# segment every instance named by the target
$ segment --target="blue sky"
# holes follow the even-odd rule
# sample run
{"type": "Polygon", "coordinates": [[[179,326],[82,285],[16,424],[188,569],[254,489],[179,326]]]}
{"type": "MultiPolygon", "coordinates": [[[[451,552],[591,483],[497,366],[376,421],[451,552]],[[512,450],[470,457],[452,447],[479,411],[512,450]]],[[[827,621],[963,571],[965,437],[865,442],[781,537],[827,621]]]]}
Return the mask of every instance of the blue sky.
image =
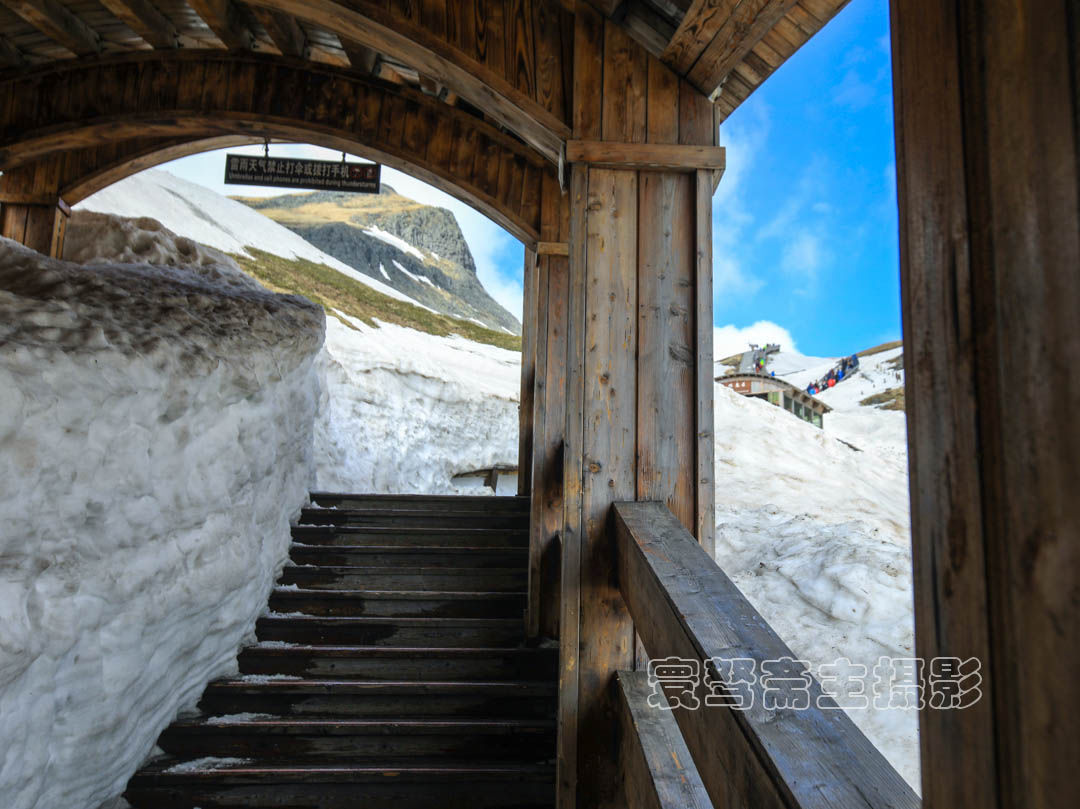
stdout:
{"type": "MultiPolygon", "coordinates": [[[[855,0],[761,86],[721,127],[721,141],[728,149],[728,169],[713,200],[714,242],[714,315],[718,358],[743,349],[747,341],[777,340],[806,354],[824,356],[848,354],[900,336],[898,248],[887,0],[855,0]]],[[[385,168],[382,180],[407,196],[454,211],[476,260],[480,279],[496,299],[513,312],[521,313],[523,247],[517,240],[465,204],[413,178],[385,168]]],[[[221,182],[224,160],[219,151],[177,160],[162,168],[225,194],[281,194],[281,190],[226,186],[221,182]]],[[[273,145],[271,154],[338,157],[317,147],[273,145]]],[[[261,153],[262,146],[228,150],[261,153]]]]}
{"type": "Polygon", "coordinates": [[[743,328],[763,319],[785,327],[803,353],[829,356],[847,353],[900,337],[899,274],[887,0],[855,0],[761,86],[721,127],[721,142],[728,147],[728,170],[714,198],[714,317],[716,324],[743,328]]]}

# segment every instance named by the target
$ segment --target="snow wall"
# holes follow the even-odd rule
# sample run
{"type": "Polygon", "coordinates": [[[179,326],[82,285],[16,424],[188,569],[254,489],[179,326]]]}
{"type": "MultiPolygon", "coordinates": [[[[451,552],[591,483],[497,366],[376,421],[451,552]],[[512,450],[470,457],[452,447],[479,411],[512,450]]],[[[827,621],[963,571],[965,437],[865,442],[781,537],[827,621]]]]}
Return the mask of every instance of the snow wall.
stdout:
{"type": "Polygon", "coordinates": [[[334,491],[459,494],[490,494],[477,479],[454,481],[454,475],[499,464],[516,465],[521,354],[455,336],[439,337],[382,322],[377,329],[344,315],[327,319],[326,345],[318,361],[329,398],[316,426],[316,453],[319,489],[334,491]]]}
{"type": "Polygon", "coordinates": [[[80,265],[54,261],[0,238],[0,717],[0,801],[6,809],[89,809],[118,794],[178,711],[194,704],[208,680],[234,670],[236,652],[250,632],[287,555],[289,528],[314,480],[313,427],[320,396],[315,361],[325,334],[323,312],[305,299],[270,293],[248,278],[227,257],[169,233],[151,219],[120,223],[77,213],[68,232],[69,256],[94,263],[119,242],[128,246],[124,261],[157,263],[80,265]]]}

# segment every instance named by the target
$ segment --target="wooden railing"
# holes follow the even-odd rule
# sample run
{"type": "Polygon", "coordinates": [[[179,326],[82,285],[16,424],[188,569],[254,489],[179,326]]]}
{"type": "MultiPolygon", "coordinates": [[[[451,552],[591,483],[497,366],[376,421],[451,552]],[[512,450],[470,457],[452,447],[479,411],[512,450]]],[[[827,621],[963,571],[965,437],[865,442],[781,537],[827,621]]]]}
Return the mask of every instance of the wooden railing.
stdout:
{"type": "MultiPolygon", "coordinates": [[[[790,704],[799,708],[766,708],[760,675],[753,684],[736,681],[729,670],[709,665],[712,684],[722,682],[729,695],[753,693],[752,708],[740,710],[704,704],[711,690],[702,686],[695,692],[701,704],[696,710],[643,708],[659,717],[651,726],[627,720],[623,723],[622,757],[628,783],[682,784],[699,776],[714,808],[751,807],[758,809],[914,809],[921,804],[916,794],[813,678],[809,678],[809,705],[805,705],[805,679],[789,689],[783,680],[770,680],[772,704],[790,704]],[[676,725],[692,761],[679,761],[677,752],[651,757],[629,754],[629,750],[671,746],[670,734],[676,725]],[[640,738],[646,728],[652,738],[640,738]]],[[[616,503],[614,510],[620,588],[649,659],[676,657],[699,662],[704,675],[706,662],[713,659],[752,661],[760,674],[763,662],[796,657],[674,515],[661,502],[616,503]]],[[[665,803],[664,795],[654,789],[645,801],[628,796],[629,806],[695,806],[683,797],[665,803]]],[[[630,690],[626,673],[619,673],[619,683],[626,703],[642,690],[640,678],[630,690]]]]}

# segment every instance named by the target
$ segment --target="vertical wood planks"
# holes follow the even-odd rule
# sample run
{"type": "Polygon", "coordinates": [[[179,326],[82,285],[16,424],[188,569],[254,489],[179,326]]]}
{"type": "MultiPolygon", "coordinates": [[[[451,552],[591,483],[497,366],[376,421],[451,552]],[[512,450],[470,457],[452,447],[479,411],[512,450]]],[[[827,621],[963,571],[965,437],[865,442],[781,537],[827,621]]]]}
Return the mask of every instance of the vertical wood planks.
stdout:
{"type": "Polygon", "coordinates": [[[557,778],[557,805],[564,809],[576,806],[578,782],[580,640],[582,541],[582,494],[584,415],[585,295],[587,250],[586,237],[586,213],[589,173],[586,168],[576,165],[571,168],[570,199],[570,219],[566,375],[567,384],[565,432],[561,593],[559,686],[556,774],[557,778]]]}
{"type": "Polygon", "coordinates": [[[686,416],[695,413],[697,396],[695,353],[694,278],[697,269],[695,229],[696,223],[692,175],[644,171],[640,173],[638,249],[637,438],[637,474],[636,499],[664,501],[689,531],[695,529],[695,458],[696,444],[694,419],[686,416]]]}
{"type": "Polygon", "coordinates": [[[614,501],[635,498],[637,287],[637,209],[638,177],[636,172],[592,169],[589,173],[586,230],[585,340],[582,498],[581,579],[579,691],[580,723],[591,730],[579,737],[578,767],[590,777],[579,783],[579,801],[582,806],[604,806],[613,801],[617,777],[610,736],[614,712],[611,679],[615,670],[633,666],[633,629],[617,586],[614,565],[614,537],[610,527],[610,506],[614,501]]]}
{"type": "Polygon", "coordinates": [[[715,550],[715,463],[714,408],[712,242],[712,171],[697,171],[694,180],[694,279],[695,377],[694,384],[696,399],[694,412],[696,481],[694,526],[690,529],[712,558],[715,550]]]}
{"type": "Polygon", "coordinates": [[[522,365],[519,404],[518,495],[527,495],[531,492],[533,444],[533,389],[535,378],[535,352],[537,319],[533,314],[537,305],[537,255],[531,248],[524,248],[522,336],[522,365]]]}
{"type": "Polygon", "coordinates": [[[923,792],[928,806],[1042,808],[1067,805],[1074,792],[1080,740],[1063,717],[1080,712],[1080,694],[1072,683],[1077,662],[1076,583],[1080,575],[1080,507],[1075,496],[1080,439],[1074,416],[1080,401],[1075,375],[1050,372],[1080,362],[1080,337],[1076,317],[1080,288],[1080,219],[1076,10],[1068,3],[935,4],[924,0],[901,0],[892,6],[902,290],[906,359],[917,651],[921,657],[977,657],[982,663],[982,700],[964,711],[926,709],[921,714],[923,792]]]}

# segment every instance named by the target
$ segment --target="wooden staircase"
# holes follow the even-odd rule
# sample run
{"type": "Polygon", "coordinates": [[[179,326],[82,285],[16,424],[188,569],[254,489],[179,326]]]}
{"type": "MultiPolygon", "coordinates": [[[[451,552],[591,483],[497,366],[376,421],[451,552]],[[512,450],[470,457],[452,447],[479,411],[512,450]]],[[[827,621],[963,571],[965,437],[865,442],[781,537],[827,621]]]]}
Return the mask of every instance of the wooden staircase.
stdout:
{"type": "Polygon", "coordinates": [[[292,558],[256,627],[259,643],[241,650],[238,677],[210,683],[199,702],[200,716],[175,721],[157,742],[166,755],[148,762],[130,781],[124,797],[138,809],[245,807],[287,807],[291,809],[459,809],[553,807],[557,649],[526,647],[523,633],[528,535],[527,498],[317,495],[293,531],[292,558]]]}

